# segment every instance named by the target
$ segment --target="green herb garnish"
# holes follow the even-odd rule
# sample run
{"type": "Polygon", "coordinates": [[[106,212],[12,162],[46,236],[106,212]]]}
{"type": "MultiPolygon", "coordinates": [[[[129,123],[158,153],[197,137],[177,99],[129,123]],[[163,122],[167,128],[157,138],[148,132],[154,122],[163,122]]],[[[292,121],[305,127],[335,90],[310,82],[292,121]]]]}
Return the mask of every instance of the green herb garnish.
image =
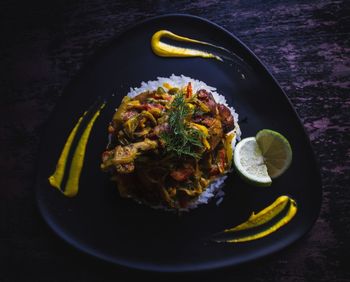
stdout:
{"type": "Polygon", "coordinates": [[[188,106],[185,101],[184,95],[181,93],[177,93],[171,105],[168,115],[168,121],[170,128],[170,132],[161,134],[161,138],[165,141],[166,147],[167,152],[175,153],[178,157],[187,156],[197,158],[201,157],[199,152],[203,145],[200,139],[203,137],[203,133],[186,125],[185,121],[187,116],[191,114],[191,110],[188,106]]]}

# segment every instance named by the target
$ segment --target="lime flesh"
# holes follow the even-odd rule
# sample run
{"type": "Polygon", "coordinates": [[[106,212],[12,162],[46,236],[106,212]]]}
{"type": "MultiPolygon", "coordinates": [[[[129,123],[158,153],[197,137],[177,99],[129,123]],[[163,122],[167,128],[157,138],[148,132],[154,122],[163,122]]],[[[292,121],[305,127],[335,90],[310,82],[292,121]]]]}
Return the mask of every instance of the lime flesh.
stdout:
{"type": "Polygon", "coordinates": [[[260,149],[256,141],[255,137],[250,137],[242,140],[238,143],[235,149],[234,154],[234,160],[235,166],[240,175],[246,180],[250,183],[259,186],[270,186],[272,181],[268,174],[267,167],[264,162],[264,158],[263,157],[260,149]]]}
{"type": "Polygon", "coordinates": [[[256,136],[243,139],[237,145],[234,152],[234,161],[236,169],[241,176],[250,183],[251,183],[257,186],[270,186],[273,179],[279,176],[290,166],[292,158],[292,152],[291,147],[288,141],[284,136],[277,132],[269,129],[265,129],[258,132],[256,136]]]}

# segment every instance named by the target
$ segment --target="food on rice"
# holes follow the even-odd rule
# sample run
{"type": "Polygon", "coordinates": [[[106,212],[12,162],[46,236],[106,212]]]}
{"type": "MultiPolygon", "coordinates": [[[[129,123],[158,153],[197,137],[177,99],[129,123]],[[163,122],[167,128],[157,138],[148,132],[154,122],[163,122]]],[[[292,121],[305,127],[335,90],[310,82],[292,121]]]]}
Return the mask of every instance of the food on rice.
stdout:
{"type": "Polygon", "coordinates": [[[143,82],[140,88],[131,89],[128,95],[124,97],[114,116],[108,128],[110,139],[107,149],[103,152],[101,168],[112,173],[112,179],[116,181],[121,196],[132,198],[139,202],[147,204],[155,208],[161,208],[173,210],[188,210],[196,207],[200,204],[205,203],[215,195],[224,194],[219,192],[226,177],[231,168],[233,151],[236,140],[240,135],[238,123],[238,116],[233,109],[226,104],[225,97],[217,93],[215,88],[209,87],[203,82],[183,76],[172,75],[168,78],[159,78],[155,81],[143,82]]]}

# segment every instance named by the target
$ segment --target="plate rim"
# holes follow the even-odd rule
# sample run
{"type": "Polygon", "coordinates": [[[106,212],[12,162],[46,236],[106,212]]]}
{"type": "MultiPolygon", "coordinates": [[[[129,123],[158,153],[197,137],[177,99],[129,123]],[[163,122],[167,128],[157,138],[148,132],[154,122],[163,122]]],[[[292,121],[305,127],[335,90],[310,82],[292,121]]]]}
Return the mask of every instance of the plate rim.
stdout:
{"type": "Polygon", "coordinates": [[[63,87],[62,93],[44,125],[40,137],[39,148],[42,148],[50,123],[58,109],[68,95],[69,90],[99,58],[105,51],[112,47],[114,43],[131,30],[145,23],[172,17],[194,19],[213,26],[223,32],[229,37],[231,37],[242,46],[245,51],[255,60],[255,64],[259,65],[283,94],[295,116],[303,132],[304,139],[311,152],[311,156],[317,178],[317,185],[314,185],[320,187],[317,201],[318,205],[309,224],[303,233],[299,235],[288,243],[280,245],[267,251],[263,251],[256,255],[253,255],[238,262],[228,258],[217,263],[209,262],[183,265],[166,266],[149,263],[130,263],[102,253],[98,251],[80,244],[60,230],[50,219],[46,214],[39,200],[40,180],[40,166],[43,149],[39,149],[36,165],[35,198],[36,203],[39,213],[51,231],[61,240],[67,243],[81,254],[87,254],[92,258],[101,260],[107,263],[131,269],[151,272],[166,273],[184,273],[215,270],[230,267],[235,267],[255,261],[259,260],[264,257],[268,257],[281,251],[293,245],[306,236],[314,226],[320,214],[323,200],[322,177],[321,177],[319,160],[316,155],[308,134],[301,119],[298,114],[291,101],[275,77],[267,67],[247,45],[231,32],[218,24],[205,18],[195,15],[183,13],[169,13],[147,18],[127,26],[120,32],[114,35],[95,51],[89,57],[73,77],[63,87]]]}

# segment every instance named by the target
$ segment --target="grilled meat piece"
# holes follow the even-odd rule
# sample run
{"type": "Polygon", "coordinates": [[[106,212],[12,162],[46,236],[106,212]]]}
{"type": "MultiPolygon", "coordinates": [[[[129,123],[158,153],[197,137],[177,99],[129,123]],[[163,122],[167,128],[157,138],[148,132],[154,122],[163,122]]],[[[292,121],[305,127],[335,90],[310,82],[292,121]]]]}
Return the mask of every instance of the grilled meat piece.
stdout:
{"type": "Polygon", "coordinates": [[[209,137],[208,141],[212,151],[216,147],[221,140],[223,136],[223,130],[221,121],[219,119],[208,116],[203,116],[203,117],[200,122],[200,123],[204,125],[208,128],[209,134],[210,137],[209,137]]]}
{"type": "Polygon", "coordinates": [[[209,108],[211,113],[214,115],[216,115],[217,111],[217,104],[214,99],[214,98],[211,93],[203,89],[197,91],[197,95],[198,99],[202,102],[209,108]]]}
{"type": "Polygon", "coordinates": [[[218,104],[218,110],[220,118],[224,128],[224,131],[225,133],[230,131],[234,129],[235,125],[234,124],[234,119],[230,111],[226,106],[222,104],[218,104]]]}
{"type": "Polygon", "coordinates": [[[185,181],[193,174],[195,170],[194,169],[191,165],[185,164],[184,167],[176,169],[172,171],[171,170],[170,176],[177,181],[181,182],[185,181]]]}

